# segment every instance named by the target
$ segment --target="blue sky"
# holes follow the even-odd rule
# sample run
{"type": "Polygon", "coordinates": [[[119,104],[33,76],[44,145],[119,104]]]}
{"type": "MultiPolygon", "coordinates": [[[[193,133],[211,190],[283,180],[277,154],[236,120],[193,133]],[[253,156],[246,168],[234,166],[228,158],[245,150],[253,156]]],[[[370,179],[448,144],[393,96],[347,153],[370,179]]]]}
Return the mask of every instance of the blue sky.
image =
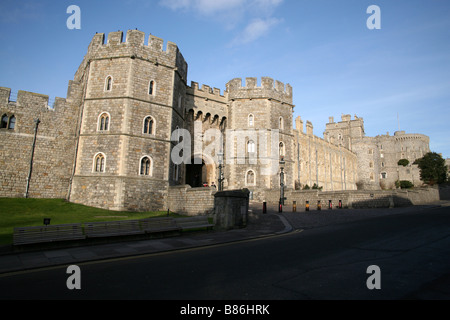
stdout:
{"type": "Polygon", "coordinates": [[[0,0],[0,86],[11,88],[13,92],[25,90],[49,95],[52,101],[56,96],[66,98],[68,80],[72,79],[95,32],[105,33],[136,28],[177,44],[189,65],[188,84],[194,81],[224,90],[226,82],[237,77],[270,77],[293,85],[295,110],[294,115],[313,122],[315,135],[322,136],[330,115],[338,121],[343,113],[364,117],[366,135],[392,134],[400,128],[408,133],[422,133],[431,137],[430,149],[450,158],[450,1],[440,0],[341,0],[158,0],[64,1],[0,0]],[[65,24],[70,15],[66,13],[67,7],[72,4],[81,7],[81,30],[69,30],[65,24]],[[371,15],[365,12],[370,5],[377,5],[381,10],[381,30],[369,30],[365,23],[371,15]]]}

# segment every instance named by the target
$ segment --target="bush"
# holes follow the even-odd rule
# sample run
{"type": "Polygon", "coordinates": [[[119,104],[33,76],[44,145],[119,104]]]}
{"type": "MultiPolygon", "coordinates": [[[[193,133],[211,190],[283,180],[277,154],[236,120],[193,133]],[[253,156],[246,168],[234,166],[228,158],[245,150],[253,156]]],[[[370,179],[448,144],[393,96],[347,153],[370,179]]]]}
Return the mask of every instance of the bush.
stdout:
{"type": "Polygon", "coordinates": [[[323,187],[319,187],[315,182],[312,188],[313,189],[318,190],[322,190],[323,187]]]}
{"type": "Polygon", "coordinates": [[[409,189],[414,187],[413,183],[409,181],[403,180],[401,181],[396,181],[395,185],[396,185],[397,189],[399,187],[402,189],[409,189]]]}
{"type": "Polygon", "coordinates": [[[409,160],[405,159],[400,159],[398,162],[399,167],[400,165],[405,167],[410,163],[409,160]]]}
{"type": "Polygon", "coordinates": [[[306,184],[303,188],[302,190],[310,190],[310,188],[308,184],[306,184]]]}

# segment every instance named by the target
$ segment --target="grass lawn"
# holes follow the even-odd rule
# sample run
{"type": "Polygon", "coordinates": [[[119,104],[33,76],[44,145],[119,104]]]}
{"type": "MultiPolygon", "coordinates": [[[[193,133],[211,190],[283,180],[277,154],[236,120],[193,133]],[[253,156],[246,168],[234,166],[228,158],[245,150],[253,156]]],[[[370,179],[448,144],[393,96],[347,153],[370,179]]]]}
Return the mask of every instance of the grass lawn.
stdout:
{"type": "MultiPolygon", "coordinates": [[[[105,210],[72,203],[59,199],[40,199],[8,198],[0,198],[0,245],[4,245],[11,244],[13,239],[13,227],[38,226],[42,226],[44,218],[51,218],[51,225],[77,223],[101,221],[132,220],[156,217],[167,216],[167,211],[161,212],[145,212],[141,213],[129,212],[121,212],[105,210]]],[[[173,213],[169,213],[171,217],[182,217],[173,213]]]]}

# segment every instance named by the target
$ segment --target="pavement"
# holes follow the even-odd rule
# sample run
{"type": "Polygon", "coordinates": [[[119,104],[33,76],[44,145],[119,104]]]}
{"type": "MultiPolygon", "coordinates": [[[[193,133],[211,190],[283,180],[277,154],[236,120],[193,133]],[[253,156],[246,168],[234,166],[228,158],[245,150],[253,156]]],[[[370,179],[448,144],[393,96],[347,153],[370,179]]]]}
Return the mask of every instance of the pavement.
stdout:
{"type": "Polygon", "coordinates": [[[209,246],[265,237],[291,232],[293,229],[289,222],[281,215],[275,213],[257,214],[250,212],[248,224],[246,228],[224,231],[208,231],[192,233],[185,233],[178,236],[165,238],[115,242],[92,245],[83,245],[74,247],[50,248],[46,245],[29,247],[25,246],[15,249],[12,245],[0,248],[0,275],[15,272],[33,269],[75,264],[80,263],[124,257],[165,252],[209,246]]]}
{"type": "MultiPolygon", "coordinates": [[[[318,211],[313,209],[305,213],[304,208],[294,213],[285,207],[283,213],[272,211],[263,214],[260,206],[251,206],[249,214],[248,223],[246,228],[224,231],[209,231],[183,234],[179,236],[157,239],[151,239],[91,245],[83,245],[75,247],[57,248],[47,248],[28,250],[16,250],[11,246],[0,248],[0,276],[33,269],[85,263],[91,261],[105,260],[133,256],[153,254],[172,251],[204,247],[286,234],[300,229],[304,230],[353,221],[373,218],[384,215],[399,214],[427,209],[435,207],[450,206],[450,201],[439,201],[439,202],[427,205],[410,207],[385,209],[335,209],[331,210],[325,209],[318,211]]],[[[434,293],[435,288],[444,286],[449,289],[439,295],[443,299],[450,299],[450,297],[450,273],[423,291],[434,293]]],[[[411,296],[411,299],[427,298],[427,295],[422,292],[420,296],[416,295],[411,296]]]]}

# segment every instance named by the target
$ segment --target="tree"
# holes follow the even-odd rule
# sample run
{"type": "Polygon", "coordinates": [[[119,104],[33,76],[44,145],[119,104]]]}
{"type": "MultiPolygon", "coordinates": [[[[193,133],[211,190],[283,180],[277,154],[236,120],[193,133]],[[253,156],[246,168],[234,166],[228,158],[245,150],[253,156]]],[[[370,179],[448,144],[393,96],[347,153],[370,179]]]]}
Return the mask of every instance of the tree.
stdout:
{"type": "Polygon", "coordinates": [[[405,167],[409,164],[409,160],[406,159],[402,159],[398,161],[398,165],[400,166],[400,165],[405,167]]]}
{"type": "Polygon", "coordinates": [[[428,184],[432,185],[436,184],[440,184],[446,181],[447,177],[446,178],[447,166],[445,165],[445,161],[440,154],[434,152],[430,152],[426,154],[421,158],[418,159],[413,163],[418,165],[420,172],[421,180],[428,184]]]}

